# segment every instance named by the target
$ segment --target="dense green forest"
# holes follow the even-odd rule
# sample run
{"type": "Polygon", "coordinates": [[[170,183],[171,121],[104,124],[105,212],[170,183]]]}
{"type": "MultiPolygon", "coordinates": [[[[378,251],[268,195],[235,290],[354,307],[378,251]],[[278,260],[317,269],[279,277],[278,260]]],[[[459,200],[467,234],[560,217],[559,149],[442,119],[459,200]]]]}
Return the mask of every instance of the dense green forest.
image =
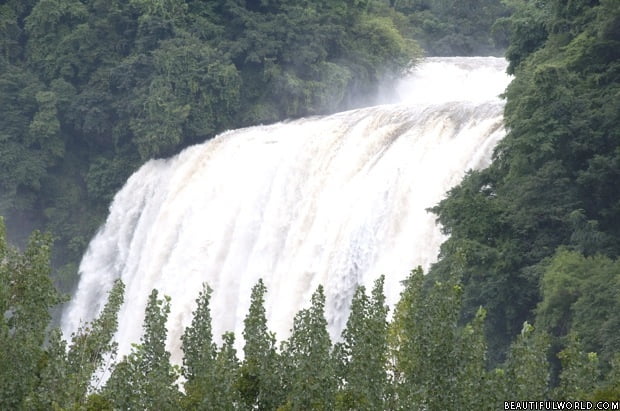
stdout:
{"type": "Polygon", "coordinates": [[[558,355],[563,366],[557,384],[550,384],[551,365],[547,358],[550,340],[547,334],[525,322],[502,365],[487,370],[484,326],[486,311],[481,307],[469,324],[458,325],[464,288],[456,281],[438,282],[425,289],[422,269],[413,270],[404,283],[404,289],[390,321],[383,291],[383,277],[377,280],[369,295],[363,287],[358,288],[351,303],[351,312],[340,342],[331,344],[324,313],[325,296],[320,286],[312,296],[311,305],[296,314],[289,338],[278,345],[268,328],[264,305],[267,289],[260,280],[252,290],[250,307],[244,322],[242,360],[236,352],[233,333],[224,334],[219,345],[213,341],[209,303],[211,291],[206,284],[198,295],[193,319],[182,335],[183,365],[172,365],[165,347],[167,317],[174,302],[153,290],[146,306],[142,337],[128,356],[115,360],[116,345],[111,340],[117,325],[117,312],[123,300],[124,285],[117,281],[100,316],[76,332],[69,343],[62,340],[59,330],[47,331],[50,307],[62,300],[49,279],[50,238],[35,232],[23,254],[8,246],[0,219],[0,309],[5,313],[0,323],[0,403],[3,409],[47,410],[179,410],[384,410],[502,409],[505,400],[537,401],[575,399],[594,402],[620,399],[620,355],[616,357],[602,380],[598,354],[586,352],[582,341],[573,332],[558,355]],[[97,368],[110,372],[108,381],[90,377],[97,368]]]}
{"type": "Polygon", "coordinates": [[[510,72],[516,76],[506,91],[505,122],[509,133],[495,151],[493,164],[486,170],[472,172],[433,210],[450,238],[442,245],[440,261],[432,268],[429,283],[448,278],[458,271],[464,286],[463,322],[472,319],[481,304],[488,310],[487,327],[492,362],[497,363],[505,357],[507,348],[526,319],[549,332],[556,352],[566,345],[570,335],[577,334],[587,350],[599,352],[606,365],[620,348],[620,206],[620,1],[550,1],[510,2],[516,10],[508,22],[513,33],[507,55],[510,72]]]}
{"type": "Polygon", "coordinates": [[[23,253],[8,245],[3,223],[0,232],[0,400],[3,409],[430,409],[498,409],[503,400],[584,399],[620,399],[620,247],[620,3],[616,0],[476,0],[305,1],[177,0],[7,0],[0,7],[0,214],[5,215],[8,237],[24,248],[23,253]],[[117,312],[123,297],[123,284],[117,283],[101,316],[65,343],[57,330],[49,330],[50,309],[63,301],[49,275],[67,292],[87,242],[104,217],[111,197],[133,171],[149,158],[169,155],[226,129],[352,107],[369,100],[381,81],[396,76],[423,52],[439,55],[495,53],[504,46],[514,80],[506,92],[505,122],[509,133],[496,150],[491,167],[470,173],[433,211],[449,237],[442,247],[440,258],[426,276],[414,269],[389,322],[380,279],[369,295],[360,287],[352,302],[351,315],[339,343],[330,342],[323,314],[324,295],[318,289],[309,308],[297,314],[290,338],[279,345],[266,326],[263,284],[256,284],[245,326],[243,355],[236,354],[233,334],[225,334],[217,346],[211,333],[208,286],[199,296],[194,321],[183,336],[184,364],[173,367],[164,346],[166,315],[172,302],[154,292],[145,313],[144,336],[127,358],[110,359],[117,312]],[[89,377],[101,366],[112,373],[103,386],[89,377]],[[25,236],[36,227],[53,234],[25,236]]]}
{"type": "Polygon", "coordinates": [[[407,17],[409,23],[407,27],[409,35],[417,40],[427,55],[436,56],[470,56],[503,55],[508,44],[508,36],[509,30],[505,18],[510,15],[511,9],[504,1],[493,0],[460,1],[448,0],[392,0],[392,4],[407,17]]]}

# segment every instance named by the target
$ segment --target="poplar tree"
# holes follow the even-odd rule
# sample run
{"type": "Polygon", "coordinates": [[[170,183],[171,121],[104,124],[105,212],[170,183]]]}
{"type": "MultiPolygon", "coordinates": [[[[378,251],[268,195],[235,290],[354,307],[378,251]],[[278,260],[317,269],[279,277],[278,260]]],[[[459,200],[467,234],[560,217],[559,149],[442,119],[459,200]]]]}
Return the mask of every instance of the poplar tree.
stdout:
{"type": "Polygon", "coordinates": [[[456,402],[461,409],[497,410],[497,402],[495,398],[494,373],[486,371],[486,360],[487,346],[484,331],[484,325],[487,311],[480,307],[473,320],[458,331],[458,343],[455,348],[456,365],[455,372],[456,402]]]}
{"type": "Polygon", "coordinates": [[[75,389],[73,393],[75,402],[79,403],[85,399],[88,392],[93,389],[98,389],[98,386],[91,386],[91,382],[97,384],[101,381],[97,379],[92,380],[93,375],[96,371],[106,373],[110,371],[106,366],[106,362],[111,362],[115,357],[118,344],[113,339],[118,327],[118,312],[124,300],[124,284],[120,279],[115,281],[107,302],[100,315],[90,324],[80,329],[72,335],[71,342],[67,355],[68,368],[70,375],[75,382],[75,389]]]}
{"type": "Polygon", "coordinates": [[[182,349],[184,354],[182,371],[185,378],[185,406],[194,409],[213,409],[214,405],[213,393],[211,389],[215,384],[218,376],[214,374],[217,349],[212,340],[211,317],[209,303],[212,290],[208,285],[204,284],[197,300],[197,307],[193,314],[192,324],[186,328],[181,338],[182,342],[182,349]]]}
{"type": "Polygon", "coordinates": [[[134,410],[154,409],[163,410],[175,410],[179,408],[179,392],[175,384],[178,374],[176,370],[170,363],[170,353],[166,351],[165,344],[167,331],[165,325],[170,309],[170,300],[168,296],[162,300],[158,299],[158,292],[154,289],[150,295],[147,305],[144,323],[144,333],[139,344],[134,345],[131,353],[116,366],[104,390],[104,397],[116,408],[134,410]]]}
{"type": "Polygon", "coordinates": [[[505,379],[507,398],[527,398],[532,401],[540,401],[546,399],[548,393],[549,371],[549,366],[547,358],[547,352],[549,348],[548,337],[543,332],[537,331],[529,323],[525,322],[520,334],[510,348],[505,367],[505,379]]]}
{"type": "Polygon", "coordinates": [[[616,354],[611,363],[611,368],[605,377],[605,381],[598,387],[591,397],[591,401],[614,400],[620,399],[620,354],[616,354]]]}
{"type": "Polygon", "coordinates": [[[295,316],[290,338],[283,345],[283,353],[284,375],[283,382],[286,393],[286,404],[279,409],[286,410],[330,410],[334,408],[335,388],[336,383],[331,355],[331,343],[327,328],[327,322],[324,315],[325,299],[323,287],[319,286],[311,298],[311,306],[298,312],[295,316]]]}
{"type": "Polygon", "coordinates": [[[252,290],[249,312],[244,321],[244,328],[243,335],[245,342],[243,350],[244,356],[239,375],[238,388],[242,400],[247,408],[263,410],[275,409],[279,402],[280,394],[280,383],[277,373],[278,355],[276,349],[275,335],[268,330],[266,313],[264,308],[266,288],[261,278],[252,290]]]}
{"type": "Polygon", "coordinates": [[[334,350],[337,364],[337,371],[339,390],[337,397],[336,408],[341,409],[374,410],[385,409],[384,403],[388,384],[386,368],[387,354],[387,308],[383,291],[384,278],[382,275],[375,283],[371,298],[366,295],[364,286],[358,287],[352,300],[350,313],[346,327],[342,334],[342,342],[337,344],[334,350]]]}
{"type": "Polygon", "coordinates": [[[421,351],[422,347],[421,330],[424,320],[420,308],[423,304],[422,287],[424,276],[422,269],[418,266],[403,282],[403,289],[395,309],[389,332],[389,362],[390,372],[393,377],[393,387],[392,408],[396,408],[396,404],[411,404],[413,408],[421,402],[420,395],[415,391],[418,384],[417,376],[422,367],[418,362],[422,355],[421,351]]]}
{"type": "Polygon", "coordinates": [[[405,287],[396,308],[390,332],[391,359],[395,384],[394,400],[396,404],[409,404],[413,407],[420,407],[436,410],[458,407],[458,398],[455,371],[458,366],[457,356],[459,339],[458,319],[460,307],[461,286],[453,281],[437,282],[424,291],[422,287],[424,280],[422,268],[418,267],[404,282],[405,287]]]}
{"type": "Polygon", "coordinates": [[[241,399],[239,391],[237,389],[237,385],[240,363],[237,357],[236,350],[234,347],[235,338],[234,333],[228,332],[222,336],[223,342],[217,353],[214,366],[215,366],[213,374],[215,377],[214,384],[210,389],[212,401],[212,406],[210,410],[232,411],[241,409],[241,399]]]}

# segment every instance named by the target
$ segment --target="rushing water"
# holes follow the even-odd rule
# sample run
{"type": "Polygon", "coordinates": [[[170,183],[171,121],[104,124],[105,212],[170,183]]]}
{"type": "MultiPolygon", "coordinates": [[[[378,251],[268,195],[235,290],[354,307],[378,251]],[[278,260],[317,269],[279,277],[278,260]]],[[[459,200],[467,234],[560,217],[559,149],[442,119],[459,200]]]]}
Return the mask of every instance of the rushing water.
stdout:
{"type": "Polygon", "coordinates": [[[394,92],[397,102],[320,117],[314,117],[226,132],[205,143],[188,148],[171,159],[150,161],[132,175],[113,201],[107,221],[94,238],[81,262],[79,286],[61,321],[67,336],[81,323],[92,319],[102,308],[114,280],[120,277],[126,284],[125,304],[121,307],[118,337],[120,354],[129,353],[131,343],[139,341],[147,297],[154,287],[172,298],[168,327],[168,346],[177,362],[180,358],[180,335],[189,322],[201,284],[206,281],[214,290],[211,301],[214,336],[233,330],[240,339],[252,286],[262,277],[268,288],[266,307],[270,327],[280,340],[287,336],[295,313],[309,303],[310,296],[319,284],[324,284],[327,298],[326,313],[332,337],[337,337],[346,322],[350,300],[357,284],[370,285],[381,273],[386,275],[386,298],[392,306],[398,299],[401,281],[414,266],[428,267],[435,259],[443,238],[427,208],[435,205],[468,169],[484,167],[489,163],[493,147],[504,134],[502,123],[503,102],[497,97],[509,83],[502,58],[430,58],[402,80],[394,92]]]}

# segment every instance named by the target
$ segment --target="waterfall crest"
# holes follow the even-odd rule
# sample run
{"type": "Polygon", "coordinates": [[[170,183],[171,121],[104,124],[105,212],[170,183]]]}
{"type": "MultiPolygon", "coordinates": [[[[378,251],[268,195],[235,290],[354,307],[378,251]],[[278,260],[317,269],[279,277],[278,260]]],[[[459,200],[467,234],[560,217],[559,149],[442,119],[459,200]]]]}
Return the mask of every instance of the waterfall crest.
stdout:
{"type": "Polygon", "coordinates": [[[115,197],[106,222],[91,242],[79,268],[80,278],[76,293],[64,313],[61,325],[66,336],[99,313],[116,278],[122,278],[126,285],[125,302],[119,314],[119,354],[129,353],[131,343],[139,341],[147,297],[153,287],[172,298],[168,327],[168,346],[175,361],[180,361],[180,335],[189,323],[202,282],[207,282],[214,290],[211,301],[214,336],[233,330],[240,339],[252,286],[262,277],[268,289],[266,308],[270,327],[280,341],[288,336],[294,314],[309,303],[310,296],[319,284],[324,284],[327,298],[326,313],[332,337],[337,337],[346,322],[350,300],[357,284],[370,285],[380,274],[386,274],[385,290],[388,303],[392,305],[398,300],[401,280],[418,264],[426,268],[434,261],[443,238],[427,208],[436,204],[467,170],[488,166],[493,148],[504,135],[502,120],[503,102],[497,97],[509,82],[503,58],[429,58],[401,81],[395,91],[397,102],[320,117],[314,117],[226,132],[207,142],[188,148],[171,159],[149,161],[132,175],[115,197]]]}

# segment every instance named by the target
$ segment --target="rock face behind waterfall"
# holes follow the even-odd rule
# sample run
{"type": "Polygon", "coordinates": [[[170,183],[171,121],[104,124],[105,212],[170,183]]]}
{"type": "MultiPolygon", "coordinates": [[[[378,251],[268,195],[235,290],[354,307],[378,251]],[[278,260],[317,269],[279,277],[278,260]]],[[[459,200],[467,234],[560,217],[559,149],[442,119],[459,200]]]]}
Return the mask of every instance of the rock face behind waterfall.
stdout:
{"type": "Polygon", "coordinates": [[[63,317],[63,330],[67,336],[83,322],[92,319],[102,307],[114,280],[120,277],[126,284],[125,304],[121,307],[118,337],[120,354],[129,353],[130,344],[139,340],[146,301],[153,287],[172,298],[168,327],[168,347],[179,362],[180,335],[191,320],[191,313],[203,281],[214,289],[211,301],[214,335],[233,330],[240,339],[252,286],[262,277],[268,289],[266,306],[270,327],[280,340],[287,336],[294,314],[309,303],[310,296],[319,284],[324,284],[327,298],[326,313],[332,337],[337,337],[347,318],[350,299],[357,284],[370,285],[379,275],[386,274],[387,303],[396,303],[400,290],[400,282],[415,265],[428,266],[436,257],[442,237],[432,215],[424,210],[435,205],[449,188],[458,183],[468,169],[487,166],[494,146],[503,136],[502,118],[503,102],[497,97],[508,83],[504,60],[492,58],[448,58],[428,60],[402,80],[391,103],[342,113],[232,131],[186,150],[171,159],[150,161],[137,171],[114,198],[108,219],[92,241],[81,263],[79,286],[63,317]]]}

